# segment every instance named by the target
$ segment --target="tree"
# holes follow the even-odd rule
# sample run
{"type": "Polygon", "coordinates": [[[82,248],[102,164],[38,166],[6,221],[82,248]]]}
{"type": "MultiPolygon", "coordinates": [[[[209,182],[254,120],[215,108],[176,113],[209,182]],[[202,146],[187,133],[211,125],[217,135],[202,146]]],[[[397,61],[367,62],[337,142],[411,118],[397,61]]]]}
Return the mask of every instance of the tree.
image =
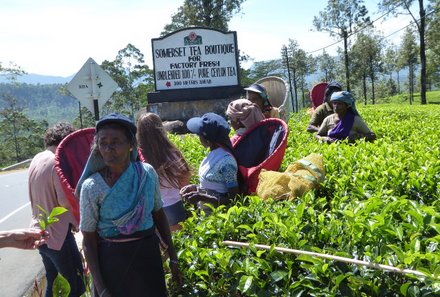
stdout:
{"type": "Polygon", "coordinates": [[[412,104],[414,96],[414,85],[415,73],[417,62],[417,57],[418,47],[416,42],[416,38],[412,29],[409,26],[406,30],[402,41],[399,60],[401,64],[406,66],[409,70],[409,80],[408,84],[409,90],[409,95],[410,93],[409,100],[410,104],[412,104]]]}
{"type": "Polygon", "coordinates": [[[336,79],[336,63],[335,59],[331,56],[324,50],[323,51],[322,55],[318,56],[317,58],[318,66],[319,70],[323,72],[324,73],[324,77],[322,79],[327,82],[328,82],[332,81],[336,79]]]}
{"type": "Polygon", "coordinates": [[[281,76],[284,74],[282,70],[282,65],[281,60],[277,59],[278,60],[272,60],[255,62],[251,67],[249,77],[254,81],[256,81],[267,76],[275,75],[276,76],[281,76]]]}
{"type": "MultiPolygon", "coordinates": [[[[118,85],[120,89],[115,92],[110,107],[114,110],[131,114],[132,118],[134,118],[135,111],[139,110],[142,105],[147,105],[147,93],[153,90],[154,86],[153,81],[153,73],[145,63],[143,54],[133,44],[129,44],[124,48],[119,51],[114,61],[103,61],[102,68],[108,72],[118,85]]],[[[110,105],[106,104],[108,110],[110,105]]]]}
{"type": "Polygon", "coordinates": [[[313,73],[316,69],[314,65],[314,60],[311,55],[308,56],[305,51],[300,48],[296,40],[289,39],[289,43],[287,47],[283,46],[281,53],[283,57],[283,62],[288,71],[289,83],[293,82],[294,104],[293,106],[295,111],[299,111],[298,98],[298,90],[301,89],[302,95],[303,107],[305,107],[305,95],[304,91],[306,87],[305,78],[307,74],[313,73]]]}
{"type": "Polygon", "coordinates": [[[389,75],[389,79],[387,81],[386,86],[389,87],[387,94],[387,95],[391,96],[396,94],[397,93],[398,93],[399,74],[398,63],[398,54],[397,52],[394,44],[392,44],[385,48],[385,54],[383,58],[383,69],[385,73],[389,75]],[[393,79],[392,75],[395,70],[397,74],[397,85],[396,83],[393,79]]]}
{"type": "Polygon", "coordinates": [[[0,61],[0,76],[2,76],[6,77],[6,79],[13,83],[16,82],[17,77],[26,73],[23,69],[14,63],[12,62],[9,63],[9,67],[5,67],[1,65],[3,64],[0,61]]]}
{"type": "Polygon", "coordinates": [[[433,8],[434,14],[430,15],[427,29],[426,34],[427,56],[427,84],[430,89],[432,84],[438,83],[440,80],[440,2],[437,1],[433,8]]]}
{"type": "MultiPolygon", "coordinates": [[[[44,148],[43,140],[42,136],[48,125],[47,121],[38,122],[29,119],[24,113],[22,107],[20,107],[15,96],[8,92],[0,93],[0,106],[6,106],[0,112],[0,155],[2,160],[1,165],[5,165],[14,162],[18,162],[31,157],[40,150],[44,148]]],[[[17,77],[25,73],[17,64],[10,63],[9,67],[3,67],[0,63],[0,75],[5,76],[11,84],[18,85],[17,81],[17,77]]]]}
{"type": "Polygon", "coordinates": [[[0,111],[0,151],[4,156],[6,161],[10,162],[14,161],[19,162],[25,159],[30,158],[40,150],[44,149],[43,137],[44,133],[48,126],[47,121],[38,122],[30,119],[25,115],[22,108],[18,106],[16,98],[9,94],[2,94],[2,99],[6,102],[7,107],[0,111]],[[14,160],[9,156],[15,156],[14,160]]]}
{"type": "Polygon", "coordinates": [[[168,24],[164,27],[164,31],[160,35],[166,35],[176,30],[191,26],[200,26],[212,28],[224,31],[228,31],[228,23],[234,14],[239,12],[241,9],[241,4],[246,0],[185,0],[183,5],[178,8],[178,12],[172,16],[171,24],[168,24]]]}
{"type": "Polygon", "coordinates": [[[372,25],[370,19],[367,15],[368,11],[363,3],[363,0],[328,0],[328,4],[324,10],[319,12],[319,16],[314,16],[313,24],[318,31],[322,31],[329,32],[330,36],[336,36],[343,39],[344,45],[344,57],[345,69],[346,87],[349,92],[350,90],[350,66],[348,50],[348,39],[359,27],[372,25]]]}
{"type": "Polygon", "coordinates": [[[359,33],[357,36],[356,41],[352,48],[353,57],[355,58],[354,64],[356,64],[356,69],[360,74],[362,78],[363,84],[363,88],[365,104],[367,103],[366,86],[366,79],[369,78],[371,83],[372,97],[372,104],[375,104],[375,82],[377,78],[377,74],[382,71],[381,55],[383,47],[382,42],[383,38],[374,34],[372,31],[367,33],[359,33]]]}
{"type": "Polygon", "coordinates": [[[411,7],[416,0],[383,0],[379,5],[380,8],[385,11],[392,11],[396,16],[400,14],[409,14],[413,20],[416,25],[419,36],[419,54],[421,66],[420,80],[421,90],[421,104],[426,104],[426,92],[427,88],[426,83],[427,79],[426,60],[425,38],[426,22],[426,11],[423,0],[418,0],[419,14],[419,19],[416,18],[414,13],[412,12],[411,7]]]}

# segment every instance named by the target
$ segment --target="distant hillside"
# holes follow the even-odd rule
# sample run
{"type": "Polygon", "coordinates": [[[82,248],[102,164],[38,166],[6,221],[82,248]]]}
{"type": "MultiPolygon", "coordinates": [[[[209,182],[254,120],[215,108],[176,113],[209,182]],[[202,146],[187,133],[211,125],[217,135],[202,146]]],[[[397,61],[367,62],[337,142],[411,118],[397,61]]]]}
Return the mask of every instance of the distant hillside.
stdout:
{"type": "MultiPolygon", "coordinates": [[[[72,75],[68,77],[52,76],[35,74],[24,74],[26,75],[19,76],[17,80],[17,81],[21,83],[32,84],[36,85],[37,84],[64,84],[70,82],[74,75],[72,75]]],[[[7,83],[9,82],[5,77],[1,76],[0,77],[0,83],[7,83]]]]}
{"type": "Polygon", "coordinates": [[[78,114],[78,101],[72,97],[64,94],[59,90],[64,84],[31,84],[25,83],[17,85],[0,83],[0,110],[8,107],[8,103],[2,95],[7,94],[11,95],[16,98],[18,107],[23,108],[25,113],[32,119],[37,120],[46,120],[50,125],[60,121],[73,121],[78,114]]]}

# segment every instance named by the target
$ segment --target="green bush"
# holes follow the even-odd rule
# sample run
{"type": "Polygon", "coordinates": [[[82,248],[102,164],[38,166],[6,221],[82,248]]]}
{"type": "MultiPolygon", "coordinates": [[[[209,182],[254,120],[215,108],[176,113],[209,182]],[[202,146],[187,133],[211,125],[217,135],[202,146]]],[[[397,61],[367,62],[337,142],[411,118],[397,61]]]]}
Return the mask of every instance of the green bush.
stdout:
{"type": "MultiPolygon", "coordinates": [[[[440,201],[440,105],[393,105],[359,106],[361,115],[379,138],[373,143],[358,141],[354,146],[343,142],[329,145],[317,142],[312,134],[305,132],[310,116],[305,112],[293,115],[289,123],[290,133],[282,170],[295,161],[313,152],[323,154],[327,175],[321,188],[293,201],[264,201],[257,197],[238,198],[234,207],[216,209],[209,217],[193,209],[193,215],[184,224],[183,230],[173,235],[185,281],[181,296],[439,296],[440,292],[440,201]],[[231,248],[221,244],[224,239],[319,252],[416,270],[426,273],[425,278],[389,272],[307,256],[297,256],[252,248],[231,248]]],[[[196,169],[206,153],[194,136],[173,139],[196,169]]]]}

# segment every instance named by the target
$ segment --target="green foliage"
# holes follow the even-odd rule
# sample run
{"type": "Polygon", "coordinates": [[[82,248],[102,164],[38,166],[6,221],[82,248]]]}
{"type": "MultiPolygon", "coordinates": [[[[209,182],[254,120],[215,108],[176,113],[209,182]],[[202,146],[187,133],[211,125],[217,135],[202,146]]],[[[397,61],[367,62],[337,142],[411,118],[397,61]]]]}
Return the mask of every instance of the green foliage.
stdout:
{"type": "Polygon", "coordinates": [[[187,27],[194,26],[199,26],[208,27],[224,31],[228,31],[228,23],[234,14],[239,12],[241,8],[241,4],[246,0],[218,0],[214,1],[210,0],[206,1],[196,0],[185,0],[182,6],[179,7],[177,12],[172,17],[171,23],[166,25],[161,35],[165,35],[177,30],[187,27]]]}
{"type": "Polygon", "coordinates": [[[31,157],[44,147],[42,135],[47,128],[47,122],[45,121],[39,122],[29,119],[25,114],[22,107],[20,107],[17,98],[10,94],[6,93],[7,94],[0,94],[0,98],[4,102],[6,107],[0,111],[0,155],[2,156],[0,166],[7,165],[21,161],[31,157]]]}
{"type": "MultiPolygon", "coordinates": [[[[319,189],[292,201],[264,201],[257,197],[237,198],[235,205],[229,208],[219,207],[209,216],[193,209],[193,214],[183,225],[183,229],[173,235],[185,281],[182,296],[438,296],[440,292],[440,199],[440,136],[438,129],[440,122],[440,105],[393,105],[359,106],[360,113],[379,138],[373,143],[358,141],[354,146],[343,142],[329,145],[317,142],[312,134],[304,132],[310,117],[305,111],[292,115],[289,123],[290,133],[282,170],[295,161],[313,152],[323,154],[327,173],[326,179],[319,189]],[[256,249],[252,244],[264,244],[336,255],[421,271],[427,274],[425,278],[393,273],[307,256],[297,256],[256,249]],[[251,249],[230,248],[221,244],[224,239],[251,243],[251,249]]],[[[203,151],[198,143],[185,141],[177,143],[194,167],[203,156],[194,156],[203,151]]]]}
{"type": "Polygon", "coordinates": [[[46,210],[40,206],[38,204],[38,207],[41,211],[39,215],[39,223],[41,230],[47,230],[47,229],[50,225],[55,223],[59,221],[58,215],[59,216],[68,211],[69,210],[63,207],[56,207],[52,209],[50,213],[46,210]]]}
{"type": "Polygon", "coordinates": [[[69,282],[59,273],[58,274],[54,281],[53,286],[53,296],[60,297],[67,297],[70,295],[71,289],[69,282]]]}
{"type": "Polygon", "coordinates": [[[143,54],[133,44],[129,44],[124,48],[119,51],[114,61],[109,61],[105,60],[102,64],[102,68],[108,72],[111,77],[115,80],[119,87],[110,100],[105,104],[104,109],[100,114],[106,114],[115,111],[123,113],[129,113],[133,119],[135,114],[141,107],[147,103],[147,93],[153,90],[153,73],[145,63],[143,54]]]}
{"type": "MultiPolygon", "coordinates": [[[[26,116],[33,120],[38,121],[46,120],[49,126],[61,121],[71,121],[78,113],[78,101],[74,98],[63,93],[63,84],[55,84],[35,85],[22,83],[20,84],[8,84],[0,83],[0,94],[9,94],[16,99],[26,116]]],[[[7,108],[9,104],[5,101],[0,99],[0,109],[7,108]]]]}

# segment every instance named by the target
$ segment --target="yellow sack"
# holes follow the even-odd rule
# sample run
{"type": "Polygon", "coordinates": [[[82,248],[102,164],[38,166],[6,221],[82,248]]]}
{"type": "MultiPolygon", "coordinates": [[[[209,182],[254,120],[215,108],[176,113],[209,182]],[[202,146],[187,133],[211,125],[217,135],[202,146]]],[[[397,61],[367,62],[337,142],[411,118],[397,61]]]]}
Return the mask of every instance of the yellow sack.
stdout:
{"type": "Polygon", "coordinates": [[[316,188],[325,180],[325,170],[322,156],[318,154],[312,153],[312,154],[289,165],[285,172],[269,171],[263,169],[259,176],[259,183],[257,189],[257,195],[264,199],[272,198],[276,200],[283,199],[293,199],[301,196],[308,191],[316,188]]]}

